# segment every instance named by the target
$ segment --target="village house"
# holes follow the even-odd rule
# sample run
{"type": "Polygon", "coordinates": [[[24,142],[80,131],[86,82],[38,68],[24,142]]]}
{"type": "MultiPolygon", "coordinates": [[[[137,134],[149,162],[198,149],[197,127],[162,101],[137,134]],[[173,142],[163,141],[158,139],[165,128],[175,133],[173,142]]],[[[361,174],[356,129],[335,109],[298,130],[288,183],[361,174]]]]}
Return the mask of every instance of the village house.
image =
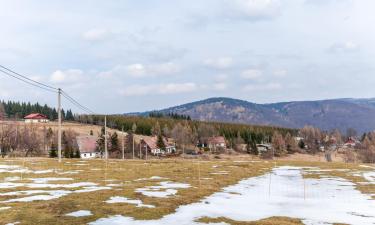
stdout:
{"type": "Polygon", "coordinates": [[[259,154],[265,153],[269,151],[270,150],[272,150],[272,144],[256,144],[256,147],[259,154]]]}
{"type": "Polygon", "coordinates": [[[211,137],[207,139],[207,147],[211,149],[220,148],[226,148],[226,142],[224,137],[222,136],[218,136],[214,137],[211,137]]]}
{"type": "Polygon", "coordinates": [[[80,152],[80,157],[84,159],[95,158],[97,158],[101,157],[101,153],[97,150],[97,144],[96,146],[97,141],[97,137],[93,136],[80,136],[76,137],[77,144],[80,152]]]}
{"type": "Polygon", "coordinates": [[[347,141],[344,143],[343,148],[353,148],[358,144],[360,143],[354,139],[356,138],[349,137],[347,141]]]}
{"type": "Polygon", "coordinates": [[[25,123],[45,123],[49,122],[49,121],[48,117],[42,114],[38,113],[34,113],[30,114],[24,117],[25,123]]]}
{"type": "Polygon", "coordinates": [[[175,143],[170,143],[167,139],[163,137],[163,140],[165,147],[164,149],[159,148],[157,145],[158,138],[159,137],[155,136],[150,137],[146,136],[142,138],[141,143],[141,147],[143,151],[146,151],[152,154],[153,155],[160,155],[171,154],[176,153],[176,148],[174,144],[175,143]]]}

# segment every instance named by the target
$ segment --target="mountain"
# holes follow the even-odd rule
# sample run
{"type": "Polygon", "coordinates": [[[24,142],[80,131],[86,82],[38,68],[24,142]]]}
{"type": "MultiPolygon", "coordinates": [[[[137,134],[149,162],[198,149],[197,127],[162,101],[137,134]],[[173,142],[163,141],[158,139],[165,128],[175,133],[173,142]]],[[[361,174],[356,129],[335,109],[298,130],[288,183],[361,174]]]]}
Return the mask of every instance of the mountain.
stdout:
{"type": "MultiPolygon", "coordinates": [[[[240,123],[262,125],[270,125],[294,128],[300,128],[306,125],[311,125],[326,130],[331,130],[337,128],[344,132],[349,128],[353,128],[359,132],[365,132],[375,130],[375,99],[340,99],[309,101],[304,101],[284,102],[268,104],[257,104],[242,100],[220,97],[222,98],[211,98],[186,104],[156,111],[162,113],[175,113],[184,115],[188,115],[193,119],[205,121],[214,121],[240,123]]],[[[138,115],[146,115],[150,112],[138,113],[138,115]]]]}

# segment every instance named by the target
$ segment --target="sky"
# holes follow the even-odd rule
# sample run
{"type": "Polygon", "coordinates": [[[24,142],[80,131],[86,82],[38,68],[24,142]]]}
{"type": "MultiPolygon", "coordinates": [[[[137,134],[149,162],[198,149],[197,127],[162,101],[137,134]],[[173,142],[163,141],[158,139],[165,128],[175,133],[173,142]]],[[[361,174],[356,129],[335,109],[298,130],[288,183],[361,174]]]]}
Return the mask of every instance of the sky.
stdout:
{"type": "MultiPolygon", "coordinates": [[[[83,105],[97,113],[121,113],[160,109],[212,97],[232,97],[258,103],[268,103],[286,101],[343,98],[375,98],[375,28],[374,0],[176,0],[116,0],[97,1],[93,0],[36,1],[28,0],[0,0],[0,64],[38,81],[61,88],[83,105]]],[[[0,73],[0,99],[46,103],[55,107],[57,98],[54,94],[29,86],[0,73]]],[[[64,99],[63,106],[81,112],[64,99]]]]}

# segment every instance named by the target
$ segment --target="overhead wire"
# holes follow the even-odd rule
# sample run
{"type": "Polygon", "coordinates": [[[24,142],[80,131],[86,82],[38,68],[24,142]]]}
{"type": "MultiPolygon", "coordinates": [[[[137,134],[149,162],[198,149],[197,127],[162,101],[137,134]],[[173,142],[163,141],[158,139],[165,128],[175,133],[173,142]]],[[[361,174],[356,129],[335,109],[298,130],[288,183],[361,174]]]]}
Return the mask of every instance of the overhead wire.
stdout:
{"type": "Polygon", "coordinates": [[[14,71],[2,65],[0,65],[0,67],[18,76],[23,78],[24,79],[37,84],[41,86],[44,86],[46,88],[52,89],[57,91],[59,89],[54,87],[53,87],[49,85],[47,85],[41,82],[28,78],[28,77],[14,71]]]}
{"type": "Polygon", "coordinates": [[[0,72],[1,72],[7,75],[23,82],[28,84],[45,90],[50,92],[57,93],[57,88],[56,90],[52,90],[45,87],[37,84],[38,83],[34,83],[30,81],[29,81],[26,79],[21,78],[15,75],[10,73],[11,72],[4,71],[4,70],[0,68],[0,72]]]}
{"type": "Polygon", "coordinates": [[[95,114],[94,112],[80,103],[72,97],[66,92],[61,89],[48,85],[38,81],[34,80],[12,70],[2,65],[0,65],[0,71],[8,76],[16,79],[33,86],[50,92],[57,93],[60,91],[61,95],[70,102],[78,108],[83,111],[90,114],[95,114]]]}

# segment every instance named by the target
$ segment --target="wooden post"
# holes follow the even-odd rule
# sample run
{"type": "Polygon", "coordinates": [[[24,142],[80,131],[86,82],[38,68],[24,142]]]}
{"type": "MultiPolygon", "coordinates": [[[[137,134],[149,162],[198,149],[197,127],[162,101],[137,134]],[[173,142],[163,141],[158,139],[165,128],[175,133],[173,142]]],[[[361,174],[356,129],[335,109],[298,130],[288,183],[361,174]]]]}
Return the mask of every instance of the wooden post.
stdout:
{"type": "Polygon", "coordinates": [[[125,142],[124,127],[122,127],[122,157],[123,161],[125,158],[124,151],[124,147],[125,143],[123,142],[125,142]]]}
{"type": "Polygon", "coordinates": [[[62,130],[61,132],[62,127],[61,122],[62,124],[61,105],[61,90],[62,89],[58,88],[58,162],[61,163],[62,159],[62,139],[61,141],[62,135],[62,130]]]}
{"type": "Polygon", "coordinates": [[[108,155],[107,140],[107,118],[105,115],[105,135],[104,133],[105,139],[105,160],[108,160],[108,155]]]}

